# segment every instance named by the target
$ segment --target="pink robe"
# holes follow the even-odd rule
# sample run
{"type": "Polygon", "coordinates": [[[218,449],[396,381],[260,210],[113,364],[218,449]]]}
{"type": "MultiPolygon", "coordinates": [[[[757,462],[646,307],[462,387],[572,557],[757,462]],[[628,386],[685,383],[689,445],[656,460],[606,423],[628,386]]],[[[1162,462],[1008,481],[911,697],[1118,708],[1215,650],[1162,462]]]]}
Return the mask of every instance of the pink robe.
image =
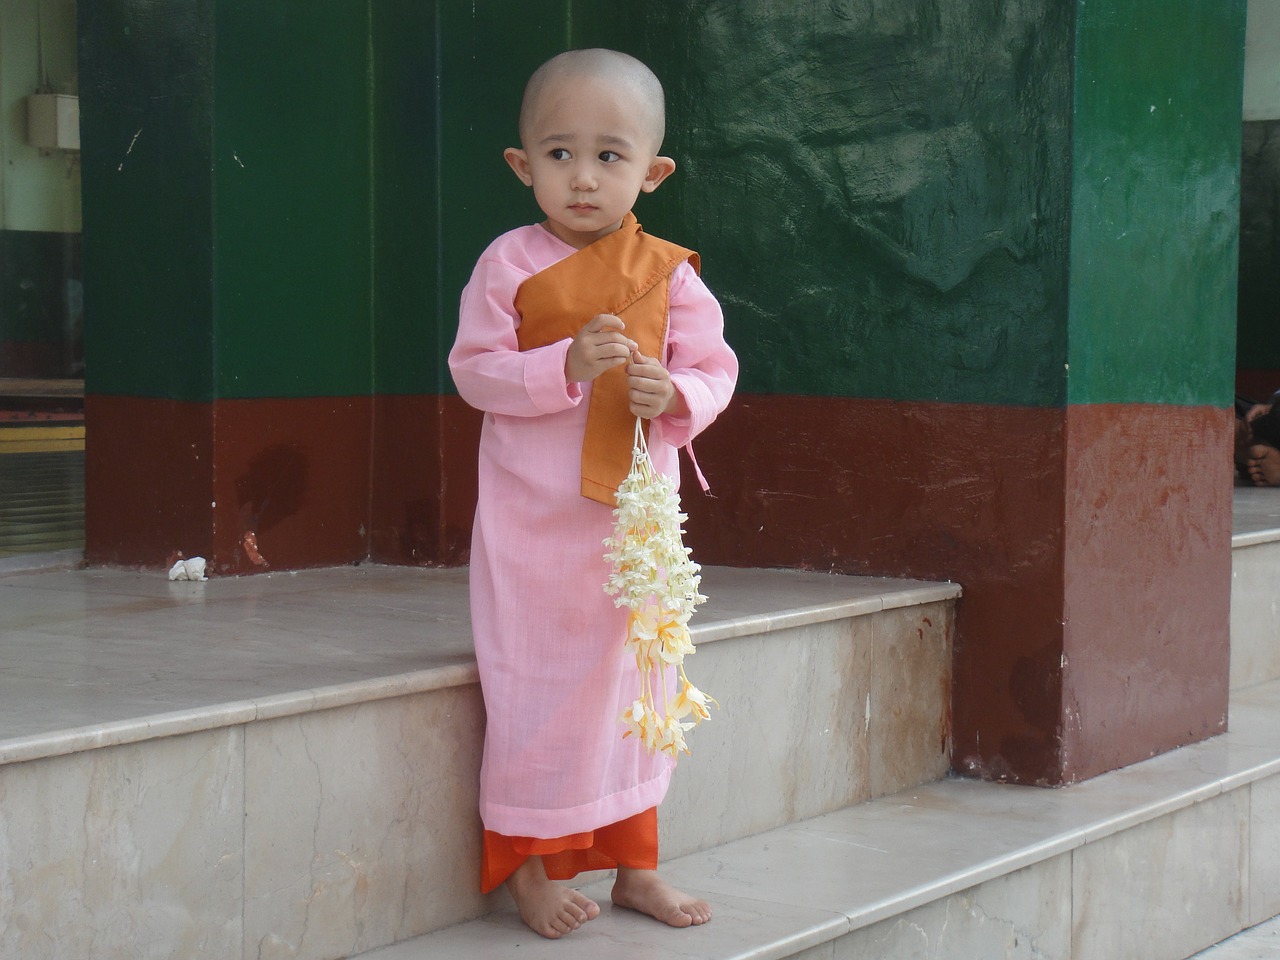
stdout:
{"type": "MultiPolygon", "coordinates": [[[[521,281],[576,251],[540,226],[530,225],[503,234],[483,253],[461,298],[459,330],[448,363],[462,398],[485,413],[479,453],[479,495],[473,531],[470,578],[472,627],[487,716],[479,809],[486,829],[510,836],[553,838],[595,829],[656,806],[665,794],[675,762],[664,755],[650,756],[634,737],[623,739],[619,716],[639,693],[635,661],[624,653],[626,615],[602,589],[608,573],[602,541],[613,531],[610,508],[580,496],[581,448],[590,384],[567,383],[564,368],[569,339],[521,353],[517,347],[514,296],[521,281]]],[[[672,273],[666,365],[691,414],[687,419],[660,416],[651,423],[649,448],[656,469],[678,480],[677,450],[704,429],[728,403],[737,377],[737,359],[724,340],[721,308],[687,262],[672,273]]]]}

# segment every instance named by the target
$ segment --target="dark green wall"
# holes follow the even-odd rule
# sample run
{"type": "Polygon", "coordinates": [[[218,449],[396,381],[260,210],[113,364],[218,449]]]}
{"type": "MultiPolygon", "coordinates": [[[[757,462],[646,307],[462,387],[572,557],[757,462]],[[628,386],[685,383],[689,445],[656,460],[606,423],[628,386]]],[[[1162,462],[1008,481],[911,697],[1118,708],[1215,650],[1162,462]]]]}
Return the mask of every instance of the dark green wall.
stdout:
{"type": "Polygon", "coordinates": [[[110,0],[81,6],[85,219],[91,392],[192,399],[451,392],[444,361],[456,323],[456,299],[479,252],[498,232],[539,217],[530,193],[505,169],[500,150],[514,141],[521,85],[537,63],[567,46],[616,45],[653,64],[671,100],[667,152],[680,163],[676,176],[637,208],[648,228],[701,250],[708,281],[724,302],[745,391],[1045,406],[1109,400],[1225,404],[1233,346],[1221,279],[1233,270],[1238,117],[1229,108],[1239,71],[1243,1],[1187,0],[1179,17],[1158,17],[1138,0],[1099,7],[1014,0],[837,3],[820,11],[800,5],[479,1],[465,4],[248,2],[110,0]],[[1073,89],[1072,46],[1095,83],[1073,89]],[[1132,150],[1133,129],[1149,132],[1150,150],[1132,150]]]}
{"type": "Polygon", "coordinates": [[[675,107],[671,147],[685,162],[683,175],[658,194],[703,251],[708,280],[726,302],[734,343],[743,355],[743,388],[754,391],[1042,405],[1062,402],[1064,385],[1067,182],[1071,12],[1069,5],[1022,2],[943,3],[906,0],[892,4],[838,3],[820,12],[807,5],[711,4],[652,14],[644,30],[649,56],[665,74],[675,107]]]}
{"type": "Polygon", "coordinates": [[[197,0],[159,5],[143,0],[108,0],[80,6],[86,224],[92,315],[90,392],[184,400],[451,392],[444,361],[456,328],[457,298],[478,253],[497,233],[533,218],[534,204],[503,163],[501,150],[512,142],[521,88],[531,69],[572,42],[571,17],[563,2],[444,4],[389,0],[375,4],[346,0],[317,6],[292,0],[258,3],[197,0]]]}
{"type": "Polygon", "coordinates": [[[211,195],[213,44],[212,5],[204,0],[178,0],[157,4],[148,0],[78,3],[80,60],[83,225],[86,327],[86,391],[101,393],[206,400],[213,397],[213,213],[211,195]]]}
{"type": "Polygon", "coordinates": [[[0,377],[31,378],[73,378],[83,375],[83,331],[81,234],[0,229],[0,377]]]}
{"type": "MultiPolygon", "coordinates": [[[[1241,186],[1242,193],[1240,243],[1237,364],[1242,369],[1280,371],[1280,120],[1245,122],[1243,132],[1241,186]]],[[[1280,388],[1279,375],[1268,388],[1280,388]]]]}
{"type": "Polygon", "coordinates": [[[90,266],[90,392],[196,401],[235,398],[369,395],[373,391],[435,393],[441,388],[434,320],[438,286],[434,6],[420,3],[249,3],[202,0],[169,4],[113,0],[80,7],[86,258],[90,266]]]}
{"type": "Polygon", "coordinates": [[[370,127],[375,148],[372,157],[373,244],[372,249],[374,391],[385,394],[437,393],[447,376],[442,367],[438,265],[441,250],[439,232],[439,187],[435,162],[438,152],[438,129],[436,3],[417,0],[384,0],[370,5],[373,66],[370,127]]]}
{"type": "Polygon", "coordinates": [[[216,3],[213,100],[214,291],[217,396],[227,398],[366,395],[371,392],[371,158],[378,144],[371,142],[369,5],[363,2],[216,3]]]}
{"type": "MultiPolygon", "coordinates": [[[[648,229],[701,249],[706,279],[726,304],[730,339],[743,358],[742,389],[763,392],[1052,404],[1064,397],[1066,246],[1070,9],[1029,2],[942,4],[922,0],[891,5],[843,4],[821,15],[807,6],[760,4],[573,5],[571,45],[612,45],[649,61],[668,89],[669,127],[665,151],[680,164],[676,176],[637,207],[648,229]]],[[[452,129],[445,109],[443,217],[451,242],[444,253],[445,308],[450,308],[479,250],[495,233],[538,215],[501,163],[500,148],[513,141],[520,88],[529,70],[564,44],[533,5],[529,21],[504,30],[494,3],[480,3],[473,34],[485,44],[446,44],[444,95],[462,117],[452,129]]]]}
{"type": "Polygon", "coordinates": [[[1070,295],[1069,402],[1139,402],[1228,405],[1232,395],[1242,79],[1245,4],[1236,0],[1181,0],[1172,16],[1163,4],[1129,1],[1078,5],[1076,73],[1089,81],[1075,84],[1070,295]]]}

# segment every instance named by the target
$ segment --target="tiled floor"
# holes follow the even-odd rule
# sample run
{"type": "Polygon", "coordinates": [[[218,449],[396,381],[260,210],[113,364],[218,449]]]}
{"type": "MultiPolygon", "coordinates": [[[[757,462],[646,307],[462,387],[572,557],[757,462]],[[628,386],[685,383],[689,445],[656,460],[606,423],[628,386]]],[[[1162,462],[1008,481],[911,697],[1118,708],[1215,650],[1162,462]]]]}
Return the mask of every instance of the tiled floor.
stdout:
{"type": "MultiPolygon", "coordinates": [[[[214,580],[203,583],[169,582],[163,571],[69,570],[0,576],[0,763],[78,749],[89,728],[99,737],[107,726],[130,738],[146,735],[138,722],[211,723],[210,710],[262,709],[262,704],[292,697],[311,698],[395,676],[420,682],[439,671],[472,669],[462,585],[466,572],[365,566],[214,580]],[[438,639],[428,647],[421,641],[428,632],[438,639]]],[[[732,571],[720,585],[709,581],[711,601],[702,611],[702,624],[713,633],[726,608],[768,618],[779,598],[763,595],[747,571],[732,571]]],[[[1280,490],[1236,489],[1235,528],[1237,535],[1270,535],[1280,528],[1280,490]]],[[[1255,960],[1280,958],[1279,919],[1242,933],[1196,956],[1195,960],[1255,960]]],[[[798,575],[790,596],[800,606],[834,602],[822,576],[798,575]]]]}
{"type": "Polygon", "coordinates": [[[1196,955],[1192,960],[1275,960],[1280,957],[1280,916],[1258,925],[1196,955]]]}
{"type": "Polygon", "coordinates": [[[1274,539],[1280,528],[1280,489],[1237,486],[1233,493],[1233,545],[1238,546],[1246,545],[1254,537],[1274,539]]]}
{"type": "Polygon", "coordinates": [[[84,451],[65,451],[6,453],[0,452],[0,558],[84,548],[84,451]]]}
{"type": "Polygon", "coordinates": [[[84,448],[83,379],[47,380],[0,378],[0,572],[21,565],[5,563],[6,559],[43,556],[59,551],[82,551],[84,547],[84,448]]]}
{"type": "MultiPolygon", "coordinates": [[[[300,704],[335,706],[461,683],[474,672],[464,569],[431,569],[365,565],[193,582],[168,580],[165,570],[68,569],[0,575],[0,763],[242,722],[245,716],[284,715],[300,704]]],[[[944,599],[959,592],[955,585],[828,577],[820,573],[704,569],[704,586],[709,597],[693,626],[697,643],[752,632],[765,620],[774,628],[811,622],[820,611],[851,606],[880,610],[885,585],[895,586],[895,603],[944,599]]]]}

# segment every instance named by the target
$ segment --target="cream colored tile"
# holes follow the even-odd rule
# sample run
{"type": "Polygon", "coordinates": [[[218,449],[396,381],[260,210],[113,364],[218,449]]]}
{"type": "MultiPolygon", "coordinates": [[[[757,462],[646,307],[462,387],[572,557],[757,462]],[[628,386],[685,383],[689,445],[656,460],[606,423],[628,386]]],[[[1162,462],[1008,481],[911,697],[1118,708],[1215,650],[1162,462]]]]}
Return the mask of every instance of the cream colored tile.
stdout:
{"type": "Polygon", "coordinates": [[[805,950],[791,956],[786,960],[835,960],[838,941],[825,943],[805,950]]]}
{"type": "Polygon", "coordinates": [[[874,614],[891,604],[920,603],[958,597],[961,592],[957,584],[883,578],[845,577],[804,571],[709,567],[703,569],[703,592],[708,598],[693,620],[694,641],[699,642],[790,629],[834,620],[874,614]]]}
{"type": "Polygon", "coordinates": [[[1280,913],[1280,774],[1255,782],[1251,787],[1251,825],[1249,866],[1250,872],[1249,895],[1249,923],[1256,924],[1280,913]]]}
{"type": "Polygon", "coordinates": [[[1252,543],[1280,540],[1280,498],[1276,498],[1272,489],[1241,486],[1233,490],[1233,509],[1232,540],[1233,548],[1252,543]]]}
{"type": "Polygon", "coordinates": [[[1075,960],[1114,960],[1121,957],[1141,957],[1145,960],[1179,960],[1241,929],[1247,922],[1246,892],[1249,791],[1235,790],[1080,848],[1074,854],[1073,883],[1075,960]]]}
{"type": "Polygon", "coordinates": [[[1000,958],[1004,960],[1071,960],[1071,918],[1070,913],[1071,855],[1062,855],[848,934],[835,943],[835,960],[878,960],[889,957],[899,960],[973,960],[977,958],[1000,958]]]}
{"type": "Polygon", "coordinates": [[[802,627],[705,646],[684,664],[691,681],[717,698],[722,706],[688,736],[692,754],[681,758],[667,797],[659,809],[663,858],[675,856],[864,800],[869,778],[863,710],[871,675],[870,617],[802,627]]]}
{"type": "Polygon", "coordinates": [[[846,811],[737,841],[722,847],[689,856],[664,867],[673,883],[684,888],[699,888],[715,898],[751,899],[806,907],[859,918],[864,912],[936,878],[940,868],[937,859],[931,862],[924,851],[914,854],[881,831],[881,824],[873,823],[868,830],[848,832],[823,828],[846,811]]]}
{"type": "Polygon", "coordinates": [[[209,725],[242,722],[242,716],[222,716],[225,706],[343,684],[379,681],[386,677],[474,661],[467,609],[466,572],[368,566],[210,580],[204,583],[171,583],[160,571],[91,570],[0,578],[0,659],[7,667],[0,675],[0,739],[7,740],[112,723],[146,736],[137,720],[164,714],[210,712],[209,725]],[[376,636],[370,636],[370,622],[377,622],[376,636]]]}
{"type": "Polygon", "coordinates": [[[947,774],[950,764],[951,610],[942,602],[923,606],[887,610],[873,618],[874,632],[871,691],[865,713],[870,756],[870,796],[882,796],[947,774]]]}
{"type": "Polygon", "coordinates": [[[240,900],[243,864],[243,747],[240,729],[229,729],[0,767],[0,956],[25,960],[89,957],[168,960],[175,957],[239,957],[241,946],[240,900]]]}
{"type": "Polygon", "coordinates": [[[365,955],[359,960],[471,960],[508,960],[600,960],[614,957],[629,960],[703,960],[732,957],[736,960],[833,960],[832,940],[849,929],[845,918],[810,909],[737,898],[715,898],[712,922],[695,928],[673,929],[632,911],[615,908],[608,901],[609,883],[593,883],[582,889],[602,906],[602,915],[567,937],[550,942],[530,932],[508,906],[478,922],[456,926],[413,941],[392,945],[365,955]]]}
{"type": "Polygon", "coordinates": [[[1280,552],[1280,542],[1272,541],[1233,549],[1230,612],[1230,685],[1233,690],[1280,678],[1280,552]]]}
{"type": "Polygon", "coordinates": [[[244,915],[246,955],[265,960],[346,956],[477,916],[490,906],[478,891],[481,828],[476,810],[479,766],[483,732],[483,708],[478,687],[471,686],[298,716],[251,725],[246,738],[246,863],[244,915]]]}

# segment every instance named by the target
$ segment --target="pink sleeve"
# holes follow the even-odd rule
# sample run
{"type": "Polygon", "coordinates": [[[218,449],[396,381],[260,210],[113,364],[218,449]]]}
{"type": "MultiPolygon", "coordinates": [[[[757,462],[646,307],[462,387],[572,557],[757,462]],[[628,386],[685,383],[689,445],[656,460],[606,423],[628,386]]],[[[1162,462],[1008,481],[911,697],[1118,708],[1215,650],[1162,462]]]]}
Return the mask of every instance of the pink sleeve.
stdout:
{"type": "Polygon", "coordinates": [[[666,361],[673,384],[683,397],[690,412],[688,417],[680,418],[663,415],[663,438],[674,446],[684,446],[705,429],[728,404],[734,389],[738,373],[738,362],[735,354],[725,341],[723,315],[718,302],[688,263],[683,263],[672,275],[670,295],[670,314],[666,361]]]}
{"type": "Polygon", "coordinates": [[[517,317],[513,304],[516,290],[526,277],[503,261],[481,258],[461,296],[458,333],[447,362],[460,395],[470,405],[483,411],[513,416],[533,417],[572,408],[582,400],[580,386],[568,383],[563,370],[570,339],[521,353],[516,336],[517,317]]]}

